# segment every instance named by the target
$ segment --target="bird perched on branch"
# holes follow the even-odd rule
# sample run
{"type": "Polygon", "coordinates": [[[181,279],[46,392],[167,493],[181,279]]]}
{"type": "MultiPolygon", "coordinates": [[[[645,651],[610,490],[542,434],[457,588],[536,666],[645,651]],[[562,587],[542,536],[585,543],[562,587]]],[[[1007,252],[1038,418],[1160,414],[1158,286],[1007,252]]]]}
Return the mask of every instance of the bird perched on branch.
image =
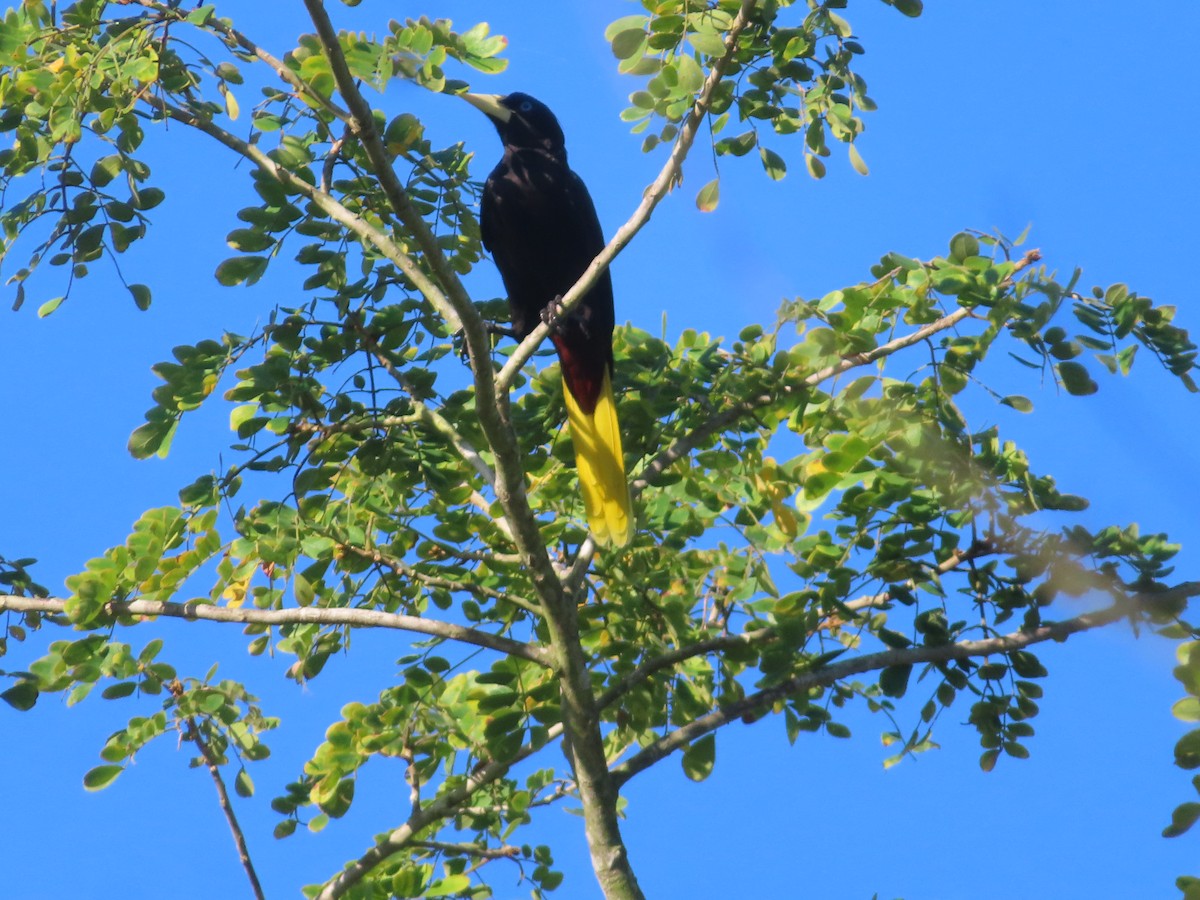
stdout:
{"type": "Polygon", "coordinates": [[[551,325],[551,338],[560,359],[568,417],[587,517],[592,534],[599,545],[624,546],[633,534],[633,520],[612,386],[614,309],[610,273],[606,270],[578,305],[565,315],[558,315],[559,302],[606,244],[593,203],[583,181],[569,168],[562,130],[551,110],[527,94],[515,93],[504,96],[472,94],[461,95],[492,120],[504,145],[504,155],[488,177],[482,198],[480,222],[483,244],[492,255],[507,290],[514,333],[520,341],[543,319],[551,325]]]}

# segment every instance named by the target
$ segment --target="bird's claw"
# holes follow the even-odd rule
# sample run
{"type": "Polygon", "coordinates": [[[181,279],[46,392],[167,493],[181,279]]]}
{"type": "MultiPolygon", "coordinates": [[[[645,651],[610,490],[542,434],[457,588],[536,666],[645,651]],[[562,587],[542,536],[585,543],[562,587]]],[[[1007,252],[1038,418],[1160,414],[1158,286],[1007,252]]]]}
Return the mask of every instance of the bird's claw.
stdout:
{"type": "MultiPolygon", "coordinates": [[[[490,320],[484,320],[484,327],[488,334],[519,340],[517,333],[513,327],[490,320]]],[[[466,341],[465,330],[461,329],[453,335],[452,340],[463,363],[468,363],[470,357],[469,348],[466,341]]]]}
{"type": "Polygon", "coordinates": [[[558,295],[540,311],[540,319],[548,326],[552,333],[560,333],[562,329],[562,320],[563,312],[561,295],[558,295]]]}

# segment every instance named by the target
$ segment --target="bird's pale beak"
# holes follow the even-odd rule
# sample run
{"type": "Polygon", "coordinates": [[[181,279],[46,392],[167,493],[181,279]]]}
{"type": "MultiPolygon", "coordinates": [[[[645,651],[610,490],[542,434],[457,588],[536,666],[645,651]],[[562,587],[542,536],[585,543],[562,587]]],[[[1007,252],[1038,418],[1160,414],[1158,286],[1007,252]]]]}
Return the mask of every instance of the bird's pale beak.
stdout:
{"type": "Polygon", "coordinates": [[[502,104],[503,95],[490,95],[470,93],[458,95],[484,113],[496,123],[505,123],[512,117],[512,111],[502,104]]]}

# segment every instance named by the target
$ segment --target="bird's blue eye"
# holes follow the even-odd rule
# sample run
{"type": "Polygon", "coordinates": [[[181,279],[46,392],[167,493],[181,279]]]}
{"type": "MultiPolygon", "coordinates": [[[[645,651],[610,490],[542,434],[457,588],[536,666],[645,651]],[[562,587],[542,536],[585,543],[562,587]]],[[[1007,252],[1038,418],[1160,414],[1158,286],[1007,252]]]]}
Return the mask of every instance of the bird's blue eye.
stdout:
{"type": "Polygon", "coordinates": [[[533,104],[529,101],[525,101],[521,103],[519,108],[521,112],[526,113],[530,112],[533,108],[533,104]]]}

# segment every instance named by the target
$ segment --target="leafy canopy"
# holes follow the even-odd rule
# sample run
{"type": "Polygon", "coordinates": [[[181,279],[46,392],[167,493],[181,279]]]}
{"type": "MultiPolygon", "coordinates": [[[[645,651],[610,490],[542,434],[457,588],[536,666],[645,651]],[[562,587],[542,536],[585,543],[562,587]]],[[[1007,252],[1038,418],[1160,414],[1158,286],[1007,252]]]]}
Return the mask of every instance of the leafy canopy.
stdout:
{"type": "MultiPolygon", "coordinates": [[[[348,703],[300,773],[275,796],[276,837],[325,828],[353,805],[356,773],[368,763],[405,766],[413,808],[310,896],[490,896],[482,863],[510,857],[538,896],[561,883],[549,847],[523,845],[517,836],[536,808],[578,800],[599,879],[608,897],[639,896],[616,821],[622,785],[677,750],[687,776],[703,780],[715,767],[715,733],[727,723],[780,715],[790,742],[809,731],[849,737],[840,712],[852,702],[884,715],[890,765],[931,747],[940,713],[957,703],[979,735],[982,769],[1027,754],[1045,673],[1035,645],[1124,620],[1183,640],[1195,637],[1185,607],[1199,587],[1170,578],[1176,546],[1133,525],[1084,528],[1085,498],[1062,493],[998,427],[971,428],[962,406],[972,396],[1032,414],[1031,399],[990,389],[985,362],[1011,357],[1034,387],[1046,381],[1082,397],[1148,353],[1193,392],[1196,348],[1165,307],[1120,284],[1082,291],[1079,271],[1062,280],[1019,240],[964,230],[928,261],[889,251],[858,284],[785,303],[771,326],[748,325],[733,342],[686,330],[671,342],[629,326],[617,329],[615,384],[640,528],[629,548],[599,554],[584,530],[556,363],[528,364],[545,329],[514,350],[491,343],[484,321],[505,316],[503,300],[471,301],[463,281],[482,260],[476,209],[482,172],[464,145],[433,146],[421,121],[388,90],[397,79],[450,95],[467,88],[455,75],[502,71],[505,42],[482,23],[460,33],[447,20],[392,21],[377,35],[337,31],[320,2],[305,0],[315,29],[282,55],[258,45],[211,5],[84,0],[63,9],[33,1],[6,12],[0,36],[2,255],[20,263],[8,280],[18,307],[33,294],[39,316],[53,314],[97,265],[113,266],[139,308],[151,307],[151,286],[125,279],[125,253],[145,235],[166,192],[146,160],[182,126],[211,138],[213,153],[240,156],[258,200],[235,213],[216,280],[226,287],[255,284],[274,265],[297,281],[255,333],[202,336],[153,368],[161,383],[128,448],[135,457],[168,454],[180,418],[207,402],[228,406],[231,464],[182,488],[178,505],[146,511],[124,543],[87,562],[58,599],[33,580],[31,558],[0,560],[8,617],[2,650],[39,648],[1,696],[19,710],[52,691],[77,704],[94,690],[135,710],[83,781],[92,791],[111,785],[148,742],[170,734],[192,742],[217,780],[233,771],[235,794],[252,796],[251,770],[283,723],[239,682],[177,672],[161,637],[125,644],[162,615],[240,623],[252,654],[288,660],[287,677],[311,681],[343,654],[356,627],[401,629],[399,678],[381,677],[376,701],[348,703]],[[1095,602],[1081,615],[1056,601],[1085,595],[1095,602]]],[[[757,158],[771,180],[785,177],[790,156],[819,179],[835,146],[865,175],[855,140],[873,103],[854,65],[863,50],[837,2],[650,2],[606,30],[618,66],[635,84],[623,117],[665,167],[602,260],[609,261],[677,182],[688,149],[706,134],[715,158],[757,158]]],[[[1179,676],[1188,693],[1177,714],[1200,720],[1200,644],[1181,643],[1179,676]]],[[[1181,767],[1200,767],[1200,730],[1175,749],[1181,767]]],[[[1200,814],[1195,802],[1178,808],[1168,834],[1183,833],[1200,814]]],[[[700,209],[717,207],[719,179],[697,194],[700,209]]],[[[910,18],[922,12],[919,0],[884,0],[910,18]]]]}

